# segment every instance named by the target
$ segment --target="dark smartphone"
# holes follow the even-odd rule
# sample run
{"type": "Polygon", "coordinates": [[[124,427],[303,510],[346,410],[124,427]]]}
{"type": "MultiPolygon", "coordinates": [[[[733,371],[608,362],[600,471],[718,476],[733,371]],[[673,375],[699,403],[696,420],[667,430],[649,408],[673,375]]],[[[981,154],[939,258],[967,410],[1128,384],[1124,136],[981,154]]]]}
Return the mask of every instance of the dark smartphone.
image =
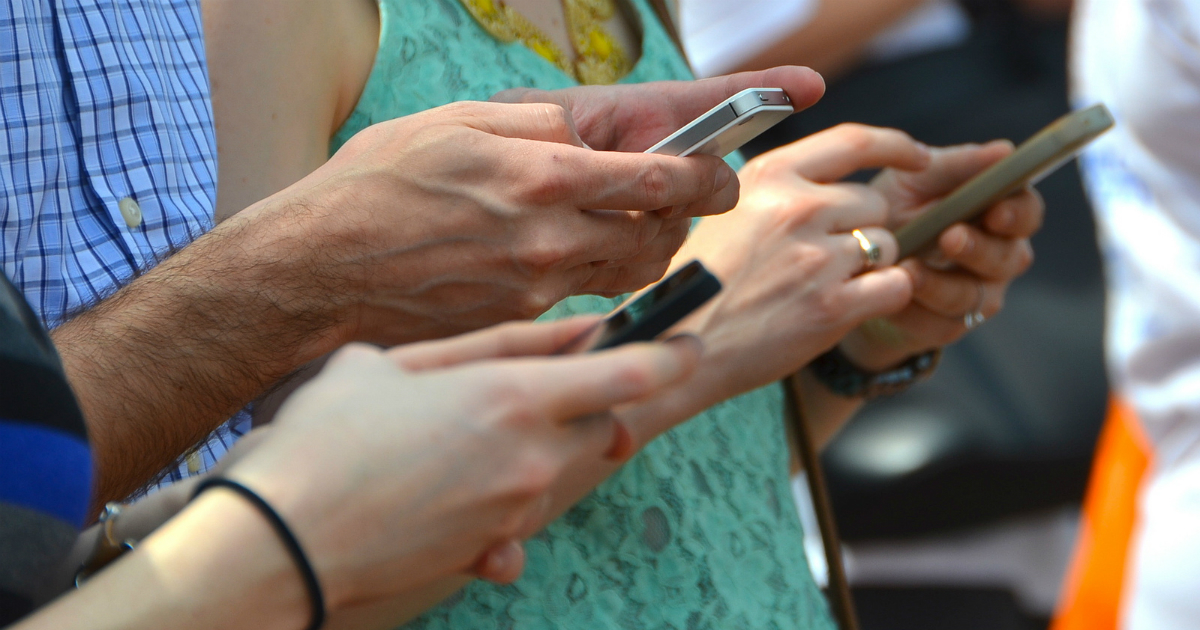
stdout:
{"type": "Polygon", "coordinates": [[[898,260],[919,253],[931,246],[944,229],[958,222],[971,220],[1002,199],[1037,182],[1072,159],[1083,148],[1113,126],[1114,120],[1104,104],[1097,104],[1059,118],[1018,147],[1013,153],[971,179],[924,213],[894,233],[900,246],[898,260]]]}
{"type": "Polygon", "coordinates": [[[563,354],[586,351],[598,351],[630,343],[652,340],[704,304],[721,290],[721,282],[698,261],[692,261],[646,291],[633,298],[614,311],[600,323],[573,340],[559,352],[563,354]]]}

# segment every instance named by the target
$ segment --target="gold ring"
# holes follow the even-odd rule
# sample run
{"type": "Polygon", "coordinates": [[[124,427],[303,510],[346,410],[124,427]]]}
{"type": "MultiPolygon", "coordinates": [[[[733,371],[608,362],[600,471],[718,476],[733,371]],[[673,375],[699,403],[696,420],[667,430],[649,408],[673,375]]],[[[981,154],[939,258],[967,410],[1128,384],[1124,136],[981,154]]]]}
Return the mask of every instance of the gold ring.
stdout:
{"type": "Polygon", "coordinates": [[[882,257],[881,249],[875,244],[859,229],[855,229],[850,234],[858,241],[862,254],[864,270],[869,270],[875,267],[880,261],[882,257]]]}

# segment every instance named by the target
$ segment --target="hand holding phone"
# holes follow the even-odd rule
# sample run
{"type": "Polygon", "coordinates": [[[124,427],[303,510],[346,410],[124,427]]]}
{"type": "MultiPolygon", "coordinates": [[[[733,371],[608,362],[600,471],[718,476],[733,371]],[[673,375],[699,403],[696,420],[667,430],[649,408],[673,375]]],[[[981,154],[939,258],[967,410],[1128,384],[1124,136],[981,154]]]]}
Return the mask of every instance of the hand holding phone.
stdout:
{"type": "Polygon", "coordinates": [[[779,88],[752,88],[738,93],[694,120],[646,151],[650,153],[683,157],[696,153],[724,157],[791,115],[795,110],[785,91],[779,88]]]}
{"type": "Polygon", "coordinates": [[[704,304],[721,290],[721,282],[698,261],[692,261],[646,291],[634,297],[613,312],[595,327],[568,343],[560,352],[564,354],[582,351],[597,351],[616,347],[624,344],[652,340],[704,304]]]}
{"type": "Polygon", "coordinates": [[[1013,153],[977,175],[915,219],[895,232],[899,247],[899,260],[921,252],[931,247],[943,231],[955,223],[973,220],[989,208],[1006,197],[1036,183],[1068,162],[1089,143],[1113,126],[1114,121],[1104,104],[1099,104],[1064,116],[1049,125],[1017,148],[1013,153]]]}

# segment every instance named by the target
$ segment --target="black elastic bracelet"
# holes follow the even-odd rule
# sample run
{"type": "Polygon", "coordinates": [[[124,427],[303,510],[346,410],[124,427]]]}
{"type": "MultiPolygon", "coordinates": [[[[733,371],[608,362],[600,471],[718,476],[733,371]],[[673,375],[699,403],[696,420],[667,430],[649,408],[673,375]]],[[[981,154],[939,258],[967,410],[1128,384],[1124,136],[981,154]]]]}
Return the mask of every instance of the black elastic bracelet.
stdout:
{"type": "Polygon", "coordinates": [[[323,625],[325,618],[325,608],[323,595],[315,573],[296,538],[276,511],[263,499],[253,491],[239,483],[222,477],[213,477],[204,480],[198,484],[192,495],[192,500],[210,488],[223,487],[234,491],[252,503],[267,519],[276,531],[299,569],[311,602],[311,620],[308,630],[318,630],[323,625]]]}

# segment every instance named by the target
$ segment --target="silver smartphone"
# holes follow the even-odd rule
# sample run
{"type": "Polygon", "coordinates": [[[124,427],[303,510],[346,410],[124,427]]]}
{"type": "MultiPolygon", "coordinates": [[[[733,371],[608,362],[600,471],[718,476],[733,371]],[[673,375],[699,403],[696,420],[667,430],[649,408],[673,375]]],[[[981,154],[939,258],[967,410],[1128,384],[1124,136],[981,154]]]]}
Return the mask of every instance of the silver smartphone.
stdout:
{"type": "Polygon", "coordinates": [[[683,157],[696,153],[725,157],[796,111],[784,90],[777,88],[751,88],[734,95],[646,151],[650,153],[683,157]]]}

